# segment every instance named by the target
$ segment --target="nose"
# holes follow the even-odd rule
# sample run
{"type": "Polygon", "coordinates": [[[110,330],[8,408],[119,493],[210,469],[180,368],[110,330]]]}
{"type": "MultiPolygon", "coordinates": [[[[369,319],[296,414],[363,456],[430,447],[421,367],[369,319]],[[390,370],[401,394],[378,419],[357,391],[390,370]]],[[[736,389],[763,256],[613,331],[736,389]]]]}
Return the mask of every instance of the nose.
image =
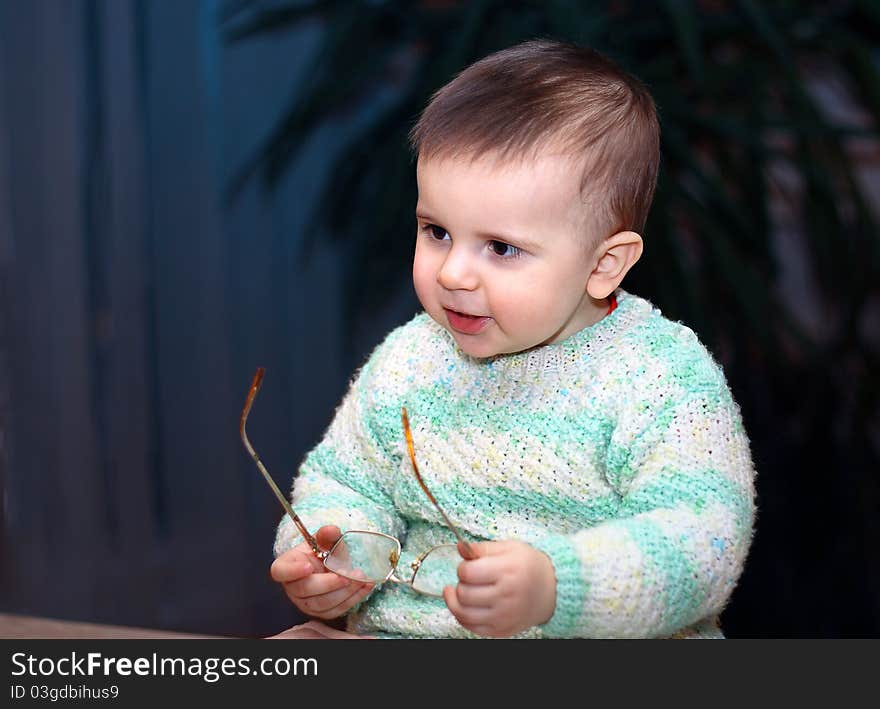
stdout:
{"type": "Polygon", "coordinates": [[[437,275],[437,280],[440,285],[447,290],[475,290],[479,281],[476,269],[472,259],[463,248],[457,248],[453,246],[448,252],[437,275]]]}

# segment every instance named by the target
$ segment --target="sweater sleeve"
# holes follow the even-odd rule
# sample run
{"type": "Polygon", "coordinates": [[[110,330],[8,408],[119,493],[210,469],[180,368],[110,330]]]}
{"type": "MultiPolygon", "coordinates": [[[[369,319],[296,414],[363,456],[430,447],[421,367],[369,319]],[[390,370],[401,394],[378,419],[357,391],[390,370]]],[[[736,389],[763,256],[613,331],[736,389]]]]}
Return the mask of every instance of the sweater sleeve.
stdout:
{"type": "MultiPolygon", "coordinates": [[[[342,531],[361,530],[381,532],[403,539],[406,531],[405,524],[395,510],[385,484],[394,466],[391,450],[384,446],[371,417],[371,383],[377,360],[381,359],[377,351],[351,384],[322,440],[306,457],[294,482],[291,498],[293,508],[313,535],[322,525],[337,525],[342,531]]],[[[278,527],[274,548],[276,556],[304,541],[293,523],[285,514],[278,527]]]]}
{"type": "Polygon", "coordinates": [[[747,439],[738,410],[720,374],[714,383],[700,387],[657,411],[631,411],[633,418],[648,418],[647,424],[614,435],[607,453],[606,476],[617,494],[619,509],[615,518],[569,535],[549,535],[534,544],[552,558],[557,578],[557,600],[555,614],[541,629],[547,637],[664,637],[721,612],[740,576],[751,540],[754,517],[754,473],[747,439]]]}

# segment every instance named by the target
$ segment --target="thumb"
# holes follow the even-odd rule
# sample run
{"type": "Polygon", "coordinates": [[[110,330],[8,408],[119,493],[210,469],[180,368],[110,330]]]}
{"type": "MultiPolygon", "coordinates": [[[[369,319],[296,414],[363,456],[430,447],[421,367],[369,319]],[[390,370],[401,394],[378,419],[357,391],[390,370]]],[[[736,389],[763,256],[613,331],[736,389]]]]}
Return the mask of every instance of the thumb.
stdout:
{"type": "Polygon", "coordinates": [[[464,559],[468,560],[500,554],[504,552],[503,542],[491,541],[483,542],[471,542],[468,544],[471,554],[467,555],[467,549],[463,549],[460,542],[458,546],[459,552],[464,559]]]}
{"type": "Polygon", "coordinates": [[[320,547],[325,550],[329,550],[341,536],[341,531],[336,525],[327,525],[320,528],[315,535],[315,539],[320,547]]]}
{"type": "Polygon", "coordinates": [[[458,552],[461,557],[466,560],[473,560],[485,554],[481,554],[479,548],[480,543],[476,543],[459,541],[457,547],[458,552]]]}

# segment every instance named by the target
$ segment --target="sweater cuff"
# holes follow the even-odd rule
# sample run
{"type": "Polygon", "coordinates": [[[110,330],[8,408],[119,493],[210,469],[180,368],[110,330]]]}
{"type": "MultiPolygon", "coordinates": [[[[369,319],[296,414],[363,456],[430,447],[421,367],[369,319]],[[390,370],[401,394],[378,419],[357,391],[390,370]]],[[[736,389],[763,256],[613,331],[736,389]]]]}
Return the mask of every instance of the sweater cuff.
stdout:
{"type": "Polygon", "coordinates": [[[582,563],[568,537],[555,535],[542,538],[532,543],[533,547],[545,553],[550,559],[553,565],[556,578],[556,605],[553,615],[548,622],[539,627],[545,637],[556,637],[561,638],[574,636],[583,612],[587,589],[583,576],[582,563]]]}

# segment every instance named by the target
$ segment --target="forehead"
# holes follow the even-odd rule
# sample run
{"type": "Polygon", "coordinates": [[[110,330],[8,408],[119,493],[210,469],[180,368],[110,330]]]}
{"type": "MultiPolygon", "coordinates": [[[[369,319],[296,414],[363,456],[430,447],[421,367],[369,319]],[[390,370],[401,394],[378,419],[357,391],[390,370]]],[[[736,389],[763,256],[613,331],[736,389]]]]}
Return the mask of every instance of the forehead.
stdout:
{"type": "Polygon", "coordinates": [[[509,221],[526,223],[549,218],[568,220],[582,208],[580,189],[581,166],[569,156],[547,153],[534,158],[503,160],[496,155],[418,158],[417,175],[419,194],[419,208],[425,210],[452,210],[469,213],[468,216],[503,217],[509,221]]]}

